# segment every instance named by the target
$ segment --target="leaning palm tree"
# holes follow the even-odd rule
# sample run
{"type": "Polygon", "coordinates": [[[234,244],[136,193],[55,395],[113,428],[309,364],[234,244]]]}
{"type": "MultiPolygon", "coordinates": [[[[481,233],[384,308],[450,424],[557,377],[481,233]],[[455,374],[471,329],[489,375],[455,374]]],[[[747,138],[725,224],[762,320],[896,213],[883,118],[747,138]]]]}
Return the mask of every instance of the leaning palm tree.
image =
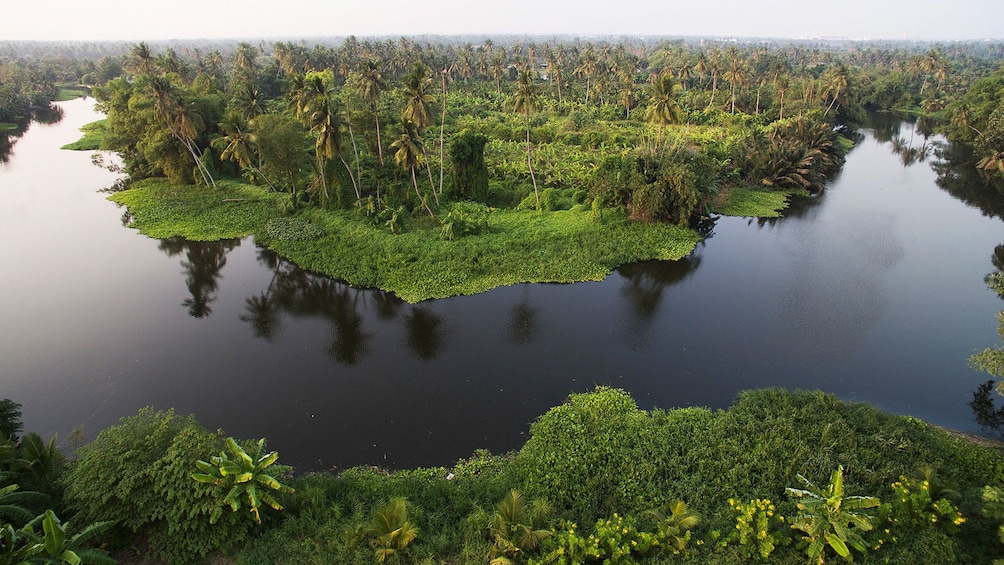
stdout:
{"type": "Polygon", "coordinates": [[[682,124],[682,109],[675,95],[683,88],[670,74],[664,74],[659,77],[653,78],[649,86],[649,94],[652,101],[647,112],[647,118],[649,122],[658,125],[659,131],[657,144],[661,144],[664,127],[669,124],[682,124]]]}
{"type": "Polygon", "coordinates": [[[422,163],[424,151],[421,137],[415,124],[409,121],[402,121],[402,128],[397,140],[391,144],[391,148],[396,149],[394,156],[395,162],[405,170],[410,172],[416,194],[423,206],[431,216],[436,217],[422,196],[418,188],[415,170],[422,163]]]}
{"type": "Polygon", "coordinates": [[[162,77],[153,77],[150,81],[150,88],[154,101],[155,116],[185,148],[194,160],[196,168],[202,177],[206,185],[215,188],[216,184],[209,169],[202,161],[203,155],[194,140],[204,125],[201,116],[193,104],[186,104],[175,91],[170,81],[162,77]]]}
{"type": "Polygon", "coordinates": [[[849,72],[846,66],[840,64],[830,70],[826,79],[825,93],[832,97],[831,101],[823,115],[825,117],[836,103],[838,109],[840,104],[846,103],[849,93],[850,88],[849,79],[849,72]]]}
{"type": "Polygon", "coordinates": [[[530,137],[530,113],[536,110],[538,99],[538,93],[535,85],[533,81],[535,73],[530,69],[525,69],[520,72],[517,83],[513,106],[513,112],[524,114],[526,121],[526,136],[527,158],[528,167],[533,185],[537,208],[539,209],[540,205],[540,200],[534,172],[532,167],[530,137]]]}

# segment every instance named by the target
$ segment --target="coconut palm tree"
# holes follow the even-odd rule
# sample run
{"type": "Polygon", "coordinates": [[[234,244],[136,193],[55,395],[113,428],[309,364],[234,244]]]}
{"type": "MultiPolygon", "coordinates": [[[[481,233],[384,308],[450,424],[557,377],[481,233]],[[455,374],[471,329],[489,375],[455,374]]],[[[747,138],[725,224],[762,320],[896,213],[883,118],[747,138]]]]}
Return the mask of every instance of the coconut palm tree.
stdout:
{"type": "Polygon", "coordinates": [[[324,173],[326,160],[337,156],[350,177],[357,200],[361,199],[361,193],[356,179],[344,158],[344,139],[341,131],[347,124],[342,106],[326,94],[314,99],[307,107],[307,125],[315,136],[315,153],[325,201],[328,199],[327,185],[324,173]]]}
{"type": "Polygon", "coordinates": [[[360,84],[361,88],[360,94],[363,99],[371,103],[374,116],[376,131],[379,164],[383,164],[382,146],[378,111],[377,106],[380,96],[387,86],[380,72],[380,62],[371,59],[365,62],[362,69],[362,80],[360,84]]]}
{"type": "Polygon", "coordinates": [[[536,203],[539,210],[540,200],[534,172],[532,167],[530,137],[530,113],[536,110],[538,101],[538,93],[534,81],[534,72],[530,69],[525,69],[519,73],[513,105],[513,112],[524,114],[526,121],[526,136],[527,158],[528,167],[533,185],[536,203]]]}
{"type": "Polygon", "coordinates": [[[196,168],[199,172],[207,186],[216,187],[216,183],[207,167],[202,160],[203,156],[194,139],[204,127],[201,116],[193,104],[186,104],[182,98],[176,93],[172,84],[164,77],[151,77],[149,85],[154,101],[155,116],[186,149],[194,160],[196,168]]]}
{"type": "Polygon", "coordinates": [[[237,112],[228,112],[220,126],[223,135],[215,138],[211,143],[220,153],[220,159],[234,161],[242,168],[249,168],[258,176],[263,179],[274,192],[279,192],[270,179],[255,165],[253,136],[246,120],[237,112]]]}
{"type": "Polygon", "coordinates": [[[416,194],[423,206],[431,216],[435,216],[418,189],[415,169],[421,164],[424,154],[422,139],[417,127],[413,122],[402,120],[401,131],[397,140],[391,144],[391,148],[396,149],[394,156],[395,162],[405,170],[410,172],[416,194]]]}
{"type": "Polygon", "coordinates": [[[845,103],[849,94],[850,83],[849,82],[849,71],[845,65],[841,64],[831,68],[826,79],[825,93],[833,98],[824,113],[824,118],[836,103],[838,109],[840,104],[845,103]]]}
{"type": "Polygon", "coordinates": [[[745,68],[744,62],[737,54],[733,53],[727,71],[723,74],[723,78],[730,83],[731,97],[731,113],[735,114],[735,95],[736,85],[745,86],[749,80],[749,75],[745,68]]]}
{"type": "Polygon", "coordinates": [[[651,103],[647,112],[648,121],[659,126],[658,144],[661,143],[662,135],[664,127],[669,124],[682,124],[682,109],[676,97],[677,93],[682,89],[679,83],[669,74],[664,74],[659,77],[653,78],[649,86],[649,92],[651,103]]]}

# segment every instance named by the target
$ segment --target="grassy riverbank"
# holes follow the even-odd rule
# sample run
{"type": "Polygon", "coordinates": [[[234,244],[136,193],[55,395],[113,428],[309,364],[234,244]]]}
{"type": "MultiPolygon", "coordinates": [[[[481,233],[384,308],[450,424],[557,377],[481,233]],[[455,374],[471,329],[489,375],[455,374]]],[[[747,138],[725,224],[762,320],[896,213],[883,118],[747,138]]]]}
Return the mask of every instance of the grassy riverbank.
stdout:
{"type": "MultiPolygon", "coordinates": [[[[204,428],[191,417],[147,409],[102,432],[64,468],[56,467],[63,490],[53,491],[66,516],[81,524],[114,519],[119,526],[102,537],[133,564],[155,558],[174,563],[295,564],[370,563],[382,554],[388,562],[446,564],[487,563],[492,557],[507,556],[515,563],[697,563],[805,563],[807,550],[797,526],[812,511],[798,505],[806,479],[824,489],[836,470],[843,469],[836,515],[846,516],[857,496],[874,497],[853,525],[828,531],[838,542],[860,534],[861,546],[852,552],[859,563],[939,564],[988,562],[1004,553],[997,536],[999,520],[983,513],[1001,508],[985,500],[986,487],[1004,486],[1004,458],[998,448],[979,445],[914,418],[889,414],[867,405],[840,401],[831,394],[767,389],[743,392],[726,411],[691,408],[642,411],[625,391],[600,387],[590,393],[574,394],[531,424],[528,441],[516,452],[501,456],[482,451],[449,466],[395,471],[367,467],[297,476],[274,474],[296,492],[275,494],[284,509],[261,508],[262,524],[255,524],[242,497],[235,513],[224,503],[219,522],[209,522],[228,490],[192,481],[196,460],[206,461],[222,449],[223,437],[204,428]],[[500,504],[513,488],[523,495],[514,507],[500,504]],[[537,544],[512,534],[533,531],[537,544]],[[403,539],[386,534],[400,529],[403,539]]],[[[835,549],[823,549],[828,562],[837,558],[835,549]]],[[[258,442],[240,441],[248,449],[258,442]]]]}
{"type": "Polygon", "coordinates": [[[66,150],[91,151],[100,149],[101,142],[106,132],[106,120],[102,119],[83,125],[79,130],[84,134],[79,140],[62,146],[61,149],[66,150]]]}
{"type": "MultiPolygon", "coordinates": [[[[529,282],[568,283],[603,279],[618,265],[650,259],[676,260],[690,253],[700,238],[695,232],[664,223],[630,221],[621,210],[605,209],[598,220],[592,210],[582,206],[551,212],[495,210],[489,214],[489,231],[451,241],[442,236],[440,223],[422,215],[405,219],[401,233],[394,234],[381,222],[371,221],[358,211],[331,211],[312,208],[293,215],[283,211],[278,196],[263,188],[226,180],[215,190],[171,184],[163,179],[149,179],[108,198],[127,207],[134,218],[133,226],[152,238],[180,236],[195,240],[212,240],[250,236],[304,268],[361,286],[392,291],[408,302],[482,292],[500,286],[529,282]]],[[[776,215],[790,196],[788,192],[766,193],[734,190],[736,196],[725,200],[724,209],[751,215],[776,215]]]]}

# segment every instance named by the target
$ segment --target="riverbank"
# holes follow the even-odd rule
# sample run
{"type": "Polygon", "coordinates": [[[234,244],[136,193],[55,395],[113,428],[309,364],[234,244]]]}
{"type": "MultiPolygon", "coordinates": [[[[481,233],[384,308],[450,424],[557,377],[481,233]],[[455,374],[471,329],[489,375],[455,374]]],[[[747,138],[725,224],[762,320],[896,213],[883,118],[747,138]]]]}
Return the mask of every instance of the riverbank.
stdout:
{"type": "MultiPolygon", "coordinates": [[[[475,563],[506,554],[534,563],[597,563],[618,553],[638,563],[804,563],[803,532],[793,528],[812,511],[800,506],[797,488],[825,488],[834,471],[843,470],[837,495],[847,507],[832,512],[845,517],[852,497],[875,497],[854,524],[835,529],[824,520],[824,531],[845,541],[854,530],[861,543],[852,553],[864,563],[985,563],[1002,554],[997,537],[998,521],[984,515],[986,489],[1004,484],[1004,454],[914,418],[892,415],[865,404],[844,402],[827,393],[763,389],[743,392],[727,410],[696,408],[642,411],[625,391],[600,386],[592,392],[574,395],[534,420],[527,442],[516,452],[500,456],[481,451],[450,466],[391,471],[367,467],[294,476],[271,473],[296,490],[275,494],[282,507],[277,511],[261,507],[262,524],[256,526],[246,512],[223,507],[220,522],[208,522],[226,491],[191,481],[194,459],[207,460],[224,440],[189,417],[146,409],[99,434],[63,475],[68,505],[85,521],[129,518],[135,532],[120,531],[120,542],[144,547],[142,558],[196,563],[220,555],[235,563],[368,563],[382,551],[410,563],[475,563]],[[514,553],[498,521],[540,532],[539,544],[518,543],[514,553]],[[381,538],[380,524],[410,532],[406,541],[381,538]],[[523,495],[508,512],[503,502],[513,489],[523,495]],[[135,451],[137,440],[152,447],[135,451]]],[[[242,441],[246,449],[258,442],[242,441]]]]}
{"type": "MultiPolygon", "coordinates": [[[[409,302],[479,293],[498,287],[527,282],[569,283],[602,280],[620,265],[647,260],[677,260],[689,254],[701,238],[695,231],[664,223],[630,221],[622,210],[604,209],[599,216],[585,206],[551,212],[492,210],[488,215],[488,232],[451,241],[443,237],[441,224],[424,216],[401,219],[400,233],[395,233],[382,221],[371,220],[357,211],[332,211],[313,208],[290,215],[283,210],[279,196],[263,188],[233,181],[222,181],[217,190],[171,184],[164,179],[147,179],[108,198],[126,207],[133,219],[132,226],[151,238],[180,236],[192,240],[207,241],[254,236],[255,240],[304,268],[359,286],[390,291],[409,302]]],[[[721,211],[735,215],[776,216],[786,204],[792,193],[736,190],[722,202],[721,211]]]]}

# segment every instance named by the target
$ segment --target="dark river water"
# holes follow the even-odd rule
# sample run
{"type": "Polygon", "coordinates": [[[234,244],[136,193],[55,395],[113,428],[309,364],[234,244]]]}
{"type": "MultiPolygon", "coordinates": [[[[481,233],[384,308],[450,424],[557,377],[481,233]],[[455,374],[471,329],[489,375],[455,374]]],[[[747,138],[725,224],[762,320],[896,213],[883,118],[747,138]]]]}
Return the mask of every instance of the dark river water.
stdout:
{"type": "MultiPolygon", "coordinates": [[[[599,283],[517,285],[481,294],[409,305],[383,292],[358,289],[301,271],[246,240],[210,243],[150,239],[123,225],[123,212],[97,191],[115,181],[115,175],[92,165],[90,153],[58,150],[79,137],[78,127],[97,118],[88,99],[62,103],[66,116],[58,125],[32,125],[0,170],[0,395],[22,403],[26,429],[64,438],[81,425],[87,439],[146,405],[193,414],[206,426],[239,437],[266,437],[284,461],[305,470],[366,464],[394,467],[447,465],[481,447],[500,453],[521,446],[534,419],[573,393],[604,383],[629,390],[643,408],[691,406],[727,407],[742,389],[771,386],[822,390],[964,431],[981,430],[968,403],[986,376],[967,367],[969,354],[998,342],[996,314],[1004,305],[984,284],[996,247],[1004,242],[1004,223],[940,189],[930,159],[909,162],[933,145],[908,124],[886,123],[868,130],[824,195],[801,202],[776,222],[720,217],[710,238],[685,260],[624,266],[599,283]]],[[[969,200],[994,203],[998,197],[966,185],[969,200]]]]}

